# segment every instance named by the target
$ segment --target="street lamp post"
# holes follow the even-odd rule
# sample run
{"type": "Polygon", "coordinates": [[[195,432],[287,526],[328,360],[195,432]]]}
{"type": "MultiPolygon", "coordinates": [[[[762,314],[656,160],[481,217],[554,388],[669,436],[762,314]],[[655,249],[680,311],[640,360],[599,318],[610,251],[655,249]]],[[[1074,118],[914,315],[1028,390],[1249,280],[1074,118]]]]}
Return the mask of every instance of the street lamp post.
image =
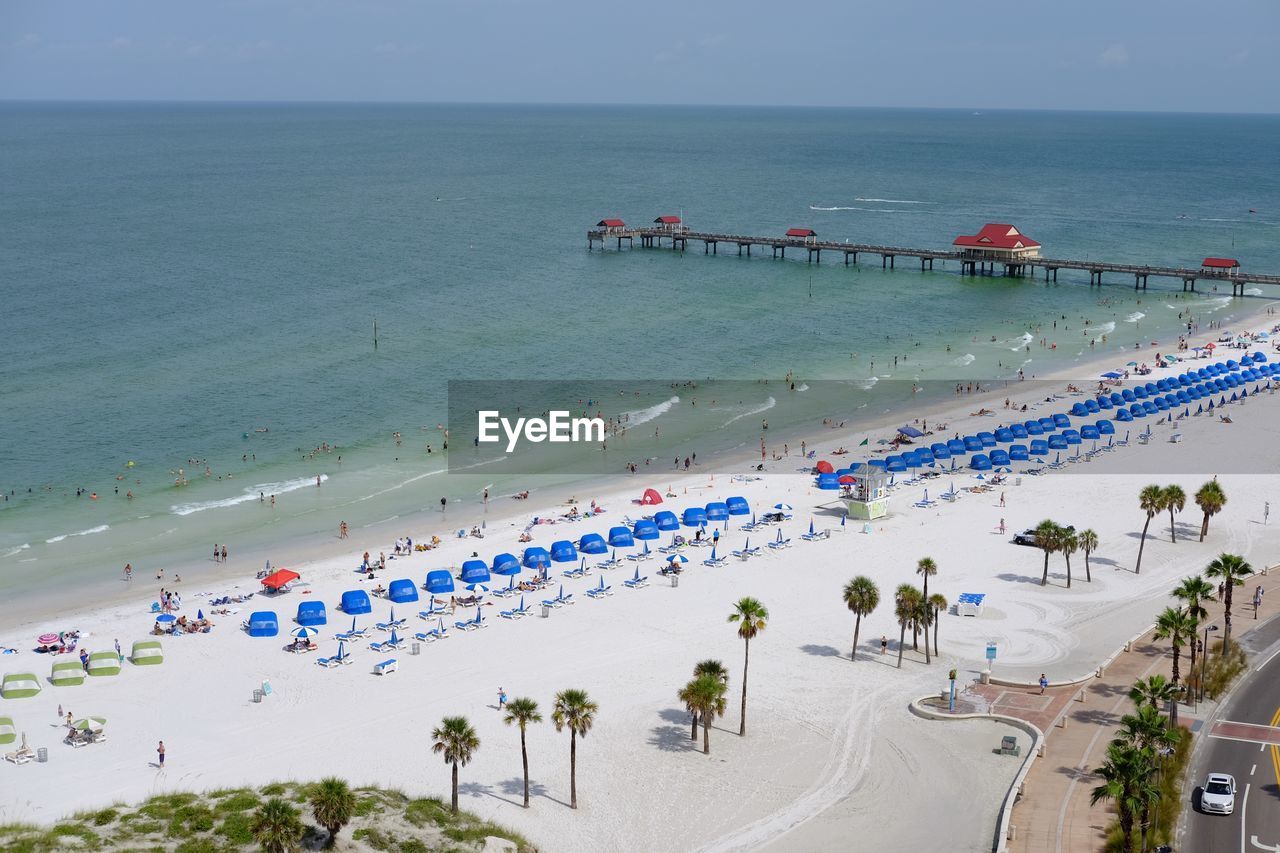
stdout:
{"type": "Polygon", "coordinates": [[[1207,668],[1207,662],[1209,654],[1209,643],[1208,636],[1210,632],[1219,630],[1217,625],[1212,625],[1205,628],[1204,637],[1204,647],[1201,662],[1201,674],[1198,695],[1201,701],[1204,697],[1204,685],[1207,668]]]}

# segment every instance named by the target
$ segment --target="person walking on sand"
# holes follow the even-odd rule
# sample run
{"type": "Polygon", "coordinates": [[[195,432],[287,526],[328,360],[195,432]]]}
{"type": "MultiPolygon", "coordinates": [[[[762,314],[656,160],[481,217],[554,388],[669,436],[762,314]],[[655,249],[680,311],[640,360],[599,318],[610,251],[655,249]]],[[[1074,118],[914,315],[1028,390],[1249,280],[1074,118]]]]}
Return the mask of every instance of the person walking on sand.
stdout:
{"type": "Polygon", "coordinates": [[[883,635],[880,642],[880,651],[881,655],[885,655],[887,651],[888,643],[887,636],[883,635]]]}
{"type": "Polygon", "coordinates": [[[1046,689],[1049,684],[1048,680],[1045,673],[1041,673],[1039,680],[1040,694],[1044,694],[1046,689]]]}
{"type": "Polygon", "coordinates": [[[1264,525],[1268,524],[1269,516],[1269,512],[1270,506],[1269,502],[1264,502],[1264,525]]]}
{"type": "Polygon", "coordinates": [[[1001,518],[999,522],[998,530],[1001,535],[1004,535],[1006,532],[1006,526],[1005,519],[1001,518]]]}
{"type": "Polygon", "coordinates": [[[126,563],[124,570],[124,576],[126,581],[132,581],[132,567],[130,563],[126,563]]]}
{"type": "Polygon", "coordinates": [[[158,756],[158,768],[163,770],[165,765],[165,757],[166,749],[163,740],[160,740],[156,751],[158,756]]]}
{"type": "Polygon", "coordinates": [[[213,548],[213,558],[215,562],[219,561],[220,554],[219,545],[216,543],[214,543],[213,548]]]}
{"type": "Polygon", "coordinates": [[[228,559],[228,548],[224,543],[221,547],[221,559],[223,563],[226,563],[228,559]]]}
{"type": "Polygon", "coordinates": [[[504,710],[507,702],[507,695],[502,687],[499,687],[498,692],[498,707],[499,711],[504,710]]]}
{"type": "Polygon", "coordinates": [[[1001,491],[999,502],[999,506],[1003,508],[1006,506],[1005,493],[1001,491]]]}

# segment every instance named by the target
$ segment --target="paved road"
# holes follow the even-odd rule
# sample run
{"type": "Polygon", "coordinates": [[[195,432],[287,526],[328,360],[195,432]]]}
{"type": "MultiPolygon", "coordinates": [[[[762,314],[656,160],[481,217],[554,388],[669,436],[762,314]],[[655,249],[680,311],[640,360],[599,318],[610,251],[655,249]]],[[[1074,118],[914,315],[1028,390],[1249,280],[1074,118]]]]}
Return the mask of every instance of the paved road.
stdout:
{"type": "MultiPolygon", "coordinates": [[[[1250,633],[1239,636],[1242,644],[1250,652],[1252,669],[1246,673],[1228,703],[1208,722],[1209,730],[1199,733],[1206,738],[1192,767],[1193,792],[1180,849],[1189,853],[1280,853],[1280,617],[1275,617],[1250,633]],[[1199,788],[1208,772],[1226,772],[1236,777],[1238,792],[1233,816],[1209,815],[1199,812],[1199,788]]],[[[1251,627],[1246,608],[1238,608],[1235,631],[1251,627]]]]}

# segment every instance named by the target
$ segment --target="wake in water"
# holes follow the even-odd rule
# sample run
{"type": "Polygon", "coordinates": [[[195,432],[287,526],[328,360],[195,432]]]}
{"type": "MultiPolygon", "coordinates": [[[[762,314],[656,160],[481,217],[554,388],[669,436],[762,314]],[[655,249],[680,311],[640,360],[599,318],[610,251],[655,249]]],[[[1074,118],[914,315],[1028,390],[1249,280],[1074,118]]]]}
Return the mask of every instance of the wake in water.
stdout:
{"type": "Polygon", "coordinates": [[[958,366],[966,366],[972,363],[976,360],[976,356],[972,354],[965,354],[957,358],[953,359],[951,363],[958,366]]]}
{"type": "Polygon", "coordinates": [[[931,202],[914,200],[903,200],[884,198],[862,197],[855,197],[856,201],[875,203],[885,203],[909,205],[929,205],[935,203],[931,202]]]}
{"type": "Polygon", "coordinates": [[[0,555],[0,559],[15,556],[25,550],[30,549],[31,545],[25,543],[9,550],[0,555]]]}
{"type": "Polygon", "coordinates": [[[628,427],[634,427],[648,422],[664,414],[680,401],[679,396],[673,396],[667,400],[642,410],[624,412],[625,422],[628,427]]]}
{"type": "Polygon", "coordinates": [[[1106,335],[1114,332],[1116,325],[1114,321],[1109,321],[1094,327],[1089,327],[1097,334],[1102,335],[1106,335]]]}
{"type": "Polygon", "coordinates": [[[763,404],[757,407],[741,413],[731,418],[722,425],[722,429],[739,420],[748,416],[760,414],[773,408],[776,404],[776,399],[770,396],[763,404]]]}
{"type": "Polygon", "coordinates": [[[1028,332],[1015,339],[1008,339],[1003,343],[1014,343],[1015,345],[1010,347],[1010,351],[1019,351],[1024,349],[1034,341],[1034,335],[1028,332]]]}
{"type": "Polygon", "coordinates": [[[84,536],[104,532],[110,529],[109,525],[105,524],[77,532],[64,534],[45,540],[47,545],[63,541],[70,536],[84,536]]]}
{"type": "Polygon", "coordinates": [[[1125,322],[1130,323],[1137,323],[1146,316],[1144,312],[1133,312],[1126,317],[1125,322]]]}
{"type": "Polygon", "coordinates": [[[809,209],[813,211],[852,211],[875,212],[898,213],[905,213],[912,212],[907,210],[888,208],[870,208],[854,206],[820,206],[810,205],[809,209]]]}
{"type": "MultiPolygon", "coordinates": [[[[223,499],[175,505],[169,508],[172,513],[180,516],[184,516],[210,509],[229,507],[259,499],[264,495],[268,496],[286,493],[310,486],[315,486],[316,480],[312,476],[281,482],[265,483],[247,487],[240,495],[223,499]]],[[[321,474],[320,479],[321,483],[328,481],[328,475],[321,474]]]]}

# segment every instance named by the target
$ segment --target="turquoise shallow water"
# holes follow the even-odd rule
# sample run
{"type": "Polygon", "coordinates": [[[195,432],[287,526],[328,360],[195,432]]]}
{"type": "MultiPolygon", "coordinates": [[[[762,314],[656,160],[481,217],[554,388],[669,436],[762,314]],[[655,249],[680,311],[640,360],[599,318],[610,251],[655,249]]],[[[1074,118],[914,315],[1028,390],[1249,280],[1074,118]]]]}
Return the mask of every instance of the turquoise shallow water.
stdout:
{"type": "Polygon", "coordinates": [[[682,402],[654,415],[666,438],[640,437],[602,457],[592,473],[619,471],[631,459],[751,447],[763,416],[780,426],[856,417],[911,398],[893,380],[951,380],[1044,370],[1141,340],[1171,340],[1184,310],[1204,319],[1227,317],[1242,303],[1209,293],[1188,301],[1170,291],[1136,294],[1122,279],[1099,291],[1062,276],[1059,283],[960,279],[953,268],[923,273],[657,252],[587,253],[584,229],[606,214],[639,221],[678,211],[691,226],[765,234],[807,224],[825,238],[939,247],[991,220],[1013,221],[1055,255],[1191,265],[1207,254],[1234,254],[1250,268],[1280,271],[1280,184],[1270,164],[1280,158],[1278,117],[731,109],[411,106],[0,105],[0,305],[0,394],[6,407],[0,485],[12,497],[0,506],[0,591],[18,591],[49,578],[151,566],[202,553],[210,542],[282,541],[332,529],[341,516],[355,527],[452,501],[529,485],[531,477],[498,464],[446,475],[441,435],[448,379],[566,379],[565,400],[624,383],[608,413],[651,411],[676,395],[682,402]],[[762,385],[698,418],[671,380],[782,378],[790,370],[803,381],[842,380],[839,392],[785,397],[762,385]],[[258,492],[280,494],[274,514],[257,503],[258,492]],[[192,483],[173,487],[178,467],[192,483]],[[308,456],[324,442],[340,449],[308,456]]]}

